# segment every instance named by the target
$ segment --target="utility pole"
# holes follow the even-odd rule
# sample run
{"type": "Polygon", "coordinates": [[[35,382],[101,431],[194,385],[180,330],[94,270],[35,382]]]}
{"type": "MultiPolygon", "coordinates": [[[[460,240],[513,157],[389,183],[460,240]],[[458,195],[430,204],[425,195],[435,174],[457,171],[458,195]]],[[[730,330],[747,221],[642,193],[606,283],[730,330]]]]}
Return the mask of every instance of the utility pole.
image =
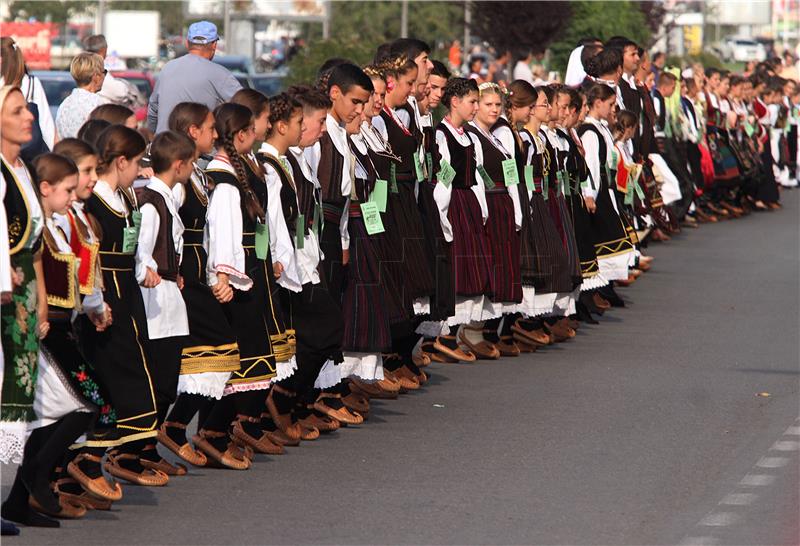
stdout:
{"type": "Polygon", "coordinates": [[[408,0],[402,0],[401,7],[401,25],[400,34],[401,38],[408,38],[408,0]]]}
{"type": "Polygon", "coordinates": [[[464,32],[463,51],[466,53],[469,49],[470,35],[471,13],[471,8],[469,0],[465,0],[464,5],[464,32]]]}
{"type": "Polygon", "coordinates": [[[326,40],[330,39],[330,34],[331,14],[331,0],[324,0],[324,17],[322,25],[322,39],[326,40]]]}
{"type": "Polygon", "coordinates": [[[225,48],[226,52],[230,51],[231,38],[229,33],[230,29],[230,0],[224,0],[223,13],[223,32],[225,43],[225,48]]]}

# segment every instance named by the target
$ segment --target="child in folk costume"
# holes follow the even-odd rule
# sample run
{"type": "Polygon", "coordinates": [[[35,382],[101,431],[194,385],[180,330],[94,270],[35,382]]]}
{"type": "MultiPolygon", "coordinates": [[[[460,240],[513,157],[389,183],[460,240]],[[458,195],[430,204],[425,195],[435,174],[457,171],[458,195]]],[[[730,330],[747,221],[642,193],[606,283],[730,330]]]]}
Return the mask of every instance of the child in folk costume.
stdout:
{"type": "Polygon", "coordinates": [[[582,185],[588,185],[592,183],[585,160],[582,144],[575,130],[579,124],[585,102],[577,90],[562,86],[557,93],[558,104],[564,109],[563,126],[557,131],[570,147],[566,161],[567,182],[570,186],[566,197],[571,216],[578,251],[582,281],[578,301],[576,301],[576,313],[578,320],[593,323],[597,322],[591,315],[591,310],[604,311],[611,306],[601,300],[595,289],[603,283],[602,278],[598,275],[599,269],[591,227],[590,217],[581,192],[582,185]],[[599,302],[602,308],[596,307],[599,302]],[[597,302],[593,300],[597,295],[597,302]]]}
{"type": "Polygon", "coordinates": [[[278,454],[283,450],[275,434],[261,429],[260,422],[269,386],[277,374],[276,357],[271,335],[279,333],[275,329],[270,280],[273,276],[272,263],[269,257],[269,236],[266,221],[266,184],[253,171],[246,169],[242,155],[249,153],[256,140],[253,114],[246,106],[227,103],[214,110],[217,138],[217,156],[209,163],[206,173],[214,186],[209,202],[207,222],[208,251],[207,282],[219,299],[227,299],[227,290],[233,290],[233,298],[224,306],[239,346],[240,368],[232,373],[222,399],[215,404],[193,441],[196,447],[217,464],[228,468],[248,469],[251,461],[248,451],[241,448],[232,439],[258,452],[278,454]]]}
{"type": "MultiPolygon", "coordinates": [[[[495,294],[491,273],[491,249],[485,226],[488,216],[485,192],[485,182],[478,169],[482,162],[482,149],[478,141],[465,130],[465,126],[474,119],[479,107],[476,81],[462,78],[454,78],[447,82],[442,102],[448,107],[448,114],[437,127],[436,140],[439,159],[434,197],[441,213],[442,230],[445,238],[452,241],[453,266],[455,282],[454,289],[456,296],[455,314],[448,319],[448,325],[455,326],[479,322],[487,318],[494,318],[494,308],[485,305],[485,299],[495,294]]],[[[497,358],[499,352],[494,345],[483,340],[480,332],[462,332],[458,337],[482,358],[497,358]]]]}
{"type": "Polygon", "coordinates": [[[569,142],[557,131],[566,110],[557,99],[558,84],[541,87],[551,105],[549,122],[539,129],[551,158],[550,179],[548,185],[551,192],[548,201],[551,216],[561,238],[567,261],[573,289],[558,295],[552,316],[545,320],[546,325],[557,339],[564,335],[568,338],[574,337],[579,324],[575,319],[569,317],[575,313],[576,290],[581,284],[580,261],[573,224],[568,209],[565,193],[570,190],[565,187],[568,179],[566,168],[566,160],[569,154],[569,142]],[[554,326],[557,332],[552,332],[554,326]]]}
{"type": "Polygon", "coordinates": [[[479,84],[479,108],[474,120],[465,127],[480,148],[482,158],[479,173],[486,187],[486,199],[489,213],[486,225],[491,254],[490,278],[494,291],[490,299],[494,314],[500,315],[486,321],[483,328],[483,339],[497,348],[499,356],[517,356],[521,352],[511,336],[509,315],[515,312],[518,304],[522,302],[522,284],[520,274],[520,230],[522,226],[522,214],[519,191],[516,186],[521,182],[513,147],[507,150],[499,139],[491,133],[503,110],[503,97],[500,87],[492,83],[479,84]]]}
{"type": "MultiPolygon", "coordinates": [[[[305,150],[306,159],[320,182],[324,221],[320,243],[323,254],[322,270],[331,295],[340,307],[343,302],[346,273],[343,266],[350,262],[350,238],[348,226],[350,201],[353,190],[353,181],[356,165],[355,159],[350,148],[346,125],[360,118],[373,90],[371,79],[358,66],[348,63],[341,63],[333,67],[326,75],[325,87],[332,104],[326,119],[326,130],[318,144],[305,150]]],[[[327,389],[325,393],[314,406],[334,419],[344,406],[341,398],[351,396],[350,381],[343,381],[336,386],[327,389]]],[[[352,355],[341,364],[340,377],[345,380],[356,368],[360,368],[359,376],[371,380],[379,373],[376,368],[380,363],[378,358],[361,359],[358,355],[352,355]]],[[[359,416],[353,416],[358,422],[363,419],[359,416]]]]}
{"type": "MultiPolygon", "coordinates": [[[[526,176],[526,171],[533,169],[528,164],[529,151],[531,144],[530,140],[522,138],[521,132],[531,116],[537,96],[535,89],[527,82],[522,80],[516,80],[509,85],[505,99],[505,115],[498,118],[491,130],[493,136],[501,142],[505,150],[513,150],[520,182],[516,187],[520,206],[521,218],[520,241],[520,280],[522,287],[522,300],[516,309],[516,313],[505,318],[500,335],[505,336],[510,335],[521,352],[533,352],[539,346],[530,339],[531,333],[542,326],[528,321],[526,317],[535,316],[535,277],[537,269],[537,238],[541,235],[533,221],[531,205],[534,189],[532,176],[526,176]]],[[[547,338],[542,330],[538,340],[542,341],[547,338]]]]}
{"type": "MultiPolygon", "coordinates": [[[[141,217],[136,258],[136,277],[140,285],[147,318],[149,344],[154,363],[151,370],[156,396],[159,429],[165,420],[169,407],[176,399],[183,347],[189,334],[189,326],[186,306],[181,293],[183,282],[180,275],[180,264],[183,251],[183,225],[173,193],[174,187],[187,181],[192,172],[195,155],[195,143],[184,133],[166,131],[156,136],[150,148],[150,159],[154,175],[138,193],[141,217]]],[[[147,468],[161,471],[168,475],[184,475],[187,469],[182,465],[172,465],[158,455],[155,440],[142,452],[142,464],[147,468]]]]}
{"type": "Polygon", "coordinates": [[[532,318],[519,325],[515,332],[533,344],[546,345],[556,341],[563,341],[573,336],[575,331],[554,315],[574,288],[574,274],[565,245],[565,240],[555,221],[558,216],[558,206],[550,207],[555,203],[557,190],[555,173],[558,168],[557,160],[549,147],[547,137],[542,128],[550,124],[552,107],[544,88],[533,89],[536,97],[529,120],[520,132],[523,139],[529,142],[528,171],[525,181],[534,187],[530,193],[531,217],[535,227],[535,271],[534,275],[535,293],[533,300],[523,301],[522,312],[532,318]]]}
{"type": "MultiPolygon", "coordinates": [[[[302,251],[304,259],[300,261],[301,269],[313,285],[313,300],[325,301],[323,309],[332,303],[338,311],[339,303],[330,292],[320,268],[325,257],[320,247],[323,219],[321,187],[304,152],[318,143],[326,128],[327,116],[332,104],[328,94],[318,89],[302,86],[293,86],[287,92],[303,106],[303,126],[299,145],[290,147],[286,156],[296,188],[299,210],[311,220],[302,251]],[[327,297],[318,293],[322,290],[327,291],[327,297]]],[[[313,340],[303,340],[304,351],[328,356],[313,383],[313,390],[301,394],[300,404],[305,403],[305,412],[303,407],[295,408],[302,426],[312,426],[322,431],[330,431],[339,428],[341,422],[327,415],[330,411],[339,412],[327,404],[320,391],[334,387],[341,382],[341,374],[337,363],[343,360],[341,353],[341,334],[338,323],[328,323],[324,328],[316,327],[313,340]]]]}
{"type": "MultiPolygon", "coordinates": [[[[91,509],[109,509],[113,500],[121,498],[121,488],[119,484],[111,485],[103,478],[93,481],[92,485],[99,488],[99,494],[88,490],[70,475],[70,470],[76,471],[80,465],[92,467],[99,472],[100,461],[108,445],[113,445],[117,436],[116,425],[116,412],[111,404],[108,390],[89,362],[83,362],[70,375],[77,380],[81,394],[99,408],[92,426],[86,430],[86,437],[78,440],[77,444],[68,451],[62,465],[61,473],[56,482],[56,491],[61,498],[82,504],[91,509]],[[94,454],[93,461],[85,458],[94,454]]],[[[54,148],[54,152],[69,158],[76,163],[78,171],[78,181],[75,191],[75,198],[65,214],[53,213],[53,220],[70,245],[72,252],[79,261],[77,266],[78,286],[85,310],[93,307],[92,300],[96,299],[103,300],[102,273],[99,260],[100,238],[97,230],[97,221],[84,210],[86,200],[90,198],[98,178],[97,173],[98,158],[96,150],[89,144],[79,139],[69,138],[58,142],[54,148]]],[[[79,340],[83,338],[85,328],[104,329],[113,321],[110,308],[106,303],[107,323],[99,327],[97,318],[87,313],[78,317],[78,322],[74,326],[75,333],[79,340]]]]}
{"type": "MultiPolygon", "coordinates": [[[[270,99],[270,130],[257,155],[258,160],[264,167],[269,195],[267,215],[270,227],[270,244],[274,270],[281,272],[277,279],[279,294],[291,328],[297,331],[297,369],[294,375],[273,383],[268,406],[272,419],[282,431],[305,440],[315,440],[321,430],[304,418],[311,416],[307,405],[315,402],[313,386],[322,368],[341,341],[341,328],[339,320],[339,307],[328,292],[316,286],[320,281],[316,266],[320,260],[318,240],[312,228],[319,211],[316,207],[313,188],[298,188],[297,182],[305,183],[301,176],[296,179],[287,158],[289,147],[300,145],[303,128],[303,106],[289,94],[283,93],[270,99]],[[306,252],[306,241],[310,246],[306,252]]],[[[357,421],[342,407],[336,414],[353,425],[357,421]]],[[[320,424],[327,430],[334,430],[337,425],[320,418],[320,424]]]]}
{"type": "MultiPolygon", "coordinates": [[[[98,138],[98,180],[91,195],[85,204],[85,209],[97,222],[102,237],[100,243],[100,258],[105,300],[116,320],[100,333],[84,319],[81,339],[83,350],[109,394],[117,417],[116,426],[119,439],[107,442],[87,442],[87,446],[97,446],[98,450],[109,445],[115,446],[105,465],[110,474],[141,485],[160,486],[168,482],[168,476],[160,471],[146,468],[140,460],[144,447],[151,443],[157,432],[158,420],[151,356],[147,344],[147,323],[142,297],[135,275],[135,254],[141,217],[131,187],[139,170],[139,161],[145,153],[145,141],[136,131],[120,125],[113,125],[104,130],[98,138]]],[[[109,500],[119,500],[122,491],[110,488],[99,469],[100,453],[83,452],[68,467],[68,471],[84,488],[109,500]]]]}
{"type": "Polygon", "coordinates": [[[195,142],[196,150],[192,171],[187,182],[174,185],[173,192],[179,216],[184,226],[180,273],[183,284],[181,292],[186,304],[190,334],[182,349],[180,373],[177,386],[178,397],[169,414],[159,430],[158,441],[189,463],[200,466],[206,465],[207,457],[188,443],[185,429],[200,410],[199,429],[214,401],[220,399],[232,371],[239,371],[239,352],[236,338],[221,304],[228,303],[234,294],[219,284],[213,289],[208,286],[205,273],[208,259],[205,237],[207,212],[210,192],[206,175],[198,166],[196,160],[200,155],[212,153],[216,132],[213,113],[204,105],[197,103],[180,103],[170,113],[169,130],[188,135],[195,142]]]}
{"type": "Polygon", "coordinates": [[[585,152],[585,158],[594,185],[588,185],[581,189],[586,206],[591,215],[592,231],[595,237],[595,247],[600,273],[604,281],[624,280],[628,278],[628,265],[634,250],[623,223],[617,212],[614,193],[610,176],[613,160],[614,141],[607,124],[616,100],[616,95],[611,88],[603,84],[594,84],[586,90],[586,98],[589,110],[584,123],[577,130],[585,152]]]}

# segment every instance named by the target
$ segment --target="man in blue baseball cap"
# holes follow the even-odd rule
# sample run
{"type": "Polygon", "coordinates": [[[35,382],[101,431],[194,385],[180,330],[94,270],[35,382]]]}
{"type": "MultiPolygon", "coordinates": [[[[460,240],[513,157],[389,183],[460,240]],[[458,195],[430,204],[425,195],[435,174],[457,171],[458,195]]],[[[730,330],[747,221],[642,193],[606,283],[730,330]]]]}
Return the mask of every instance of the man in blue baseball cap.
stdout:
{"type": "Polygon", "coordinates": [[[168,118],[175,106],[182,102],[196,102],[207,105],[212,110],[221,103],[229,101],[241,86],[231,72],[222,66],[212,62],[219,38],[216,25],[208,21],[199,21],[190,25],[186,42],[188,54],[168,62],[159,74],[156,85],[149,101],[147,126],[157,133],[168,129],[168,118]]]}

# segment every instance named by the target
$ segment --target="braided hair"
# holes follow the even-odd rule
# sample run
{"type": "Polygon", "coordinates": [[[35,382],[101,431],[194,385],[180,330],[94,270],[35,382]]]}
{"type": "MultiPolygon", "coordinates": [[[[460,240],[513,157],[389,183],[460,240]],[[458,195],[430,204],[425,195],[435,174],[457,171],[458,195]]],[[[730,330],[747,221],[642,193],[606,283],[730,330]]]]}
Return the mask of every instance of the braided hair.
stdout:
{"type": "Polygon", "coordinates": [[[247,129],[253,122],[253,115],[250,109],[242,105],[230,103],[224,103],[215,109],[214,113],[216,130],[218,135],[216,143],[217,147],[225,151],[234,170],[244,196],[245,209],[252,220],[265,217],[265,213],[255,194],[250,186],[247,173],[239,153],[235,148],[234,139],[239,132],[247,129]]]}
{"type": "Polygon", "coordinates": [[[466,96],[472,92],[478,93],[479,91],[477,83],[474,79],[469,79],[457,77],[456,78],[452,78],[445,84],[442,102],[449,110],[451,106],[451,102],[453,98],[466,96]]]}
{"type": "Polygon", "coordinates": [[[271,126],[266,137],[272,136],[276,128],[277,122],[282,121],[288,123],[292,116],[297,111],[302,109],[301,103],[293,96],[286,91],[274,96],[269,99],[269,110],[270,108],[269,120],[271,126]]]}

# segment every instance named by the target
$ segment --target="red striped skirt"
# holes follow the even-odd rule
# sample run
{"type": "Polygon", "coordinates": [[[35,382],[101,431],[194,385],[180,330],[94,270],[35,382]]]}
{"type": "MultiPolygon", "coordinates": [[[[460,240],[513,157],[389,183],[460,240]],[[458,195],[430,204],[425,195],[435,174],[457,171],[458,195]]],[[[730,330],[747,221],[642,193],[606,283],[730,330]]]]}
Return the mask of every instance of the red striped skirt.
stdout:
{"type": "Polygon", "coordinates": [[[491,252],[486,230],[484,226],[479,202],[472,190],[453,188],[449,208],[448,215],[453,231],[453,264],[456,296],[473,297],[493,294],[490,276],[491,252]]]}
{"type": "Polygon", "coordinates": [[[497,186],[496,190],[486,190],[486,196],[489,214],[486,226],[491,258],[490,282],[494,290],[493,301],[499,303],[520,303],[522,299],[522,288],[520,264],[520,235],[516,230],[513,202],[506,188],[497,186]]]}

